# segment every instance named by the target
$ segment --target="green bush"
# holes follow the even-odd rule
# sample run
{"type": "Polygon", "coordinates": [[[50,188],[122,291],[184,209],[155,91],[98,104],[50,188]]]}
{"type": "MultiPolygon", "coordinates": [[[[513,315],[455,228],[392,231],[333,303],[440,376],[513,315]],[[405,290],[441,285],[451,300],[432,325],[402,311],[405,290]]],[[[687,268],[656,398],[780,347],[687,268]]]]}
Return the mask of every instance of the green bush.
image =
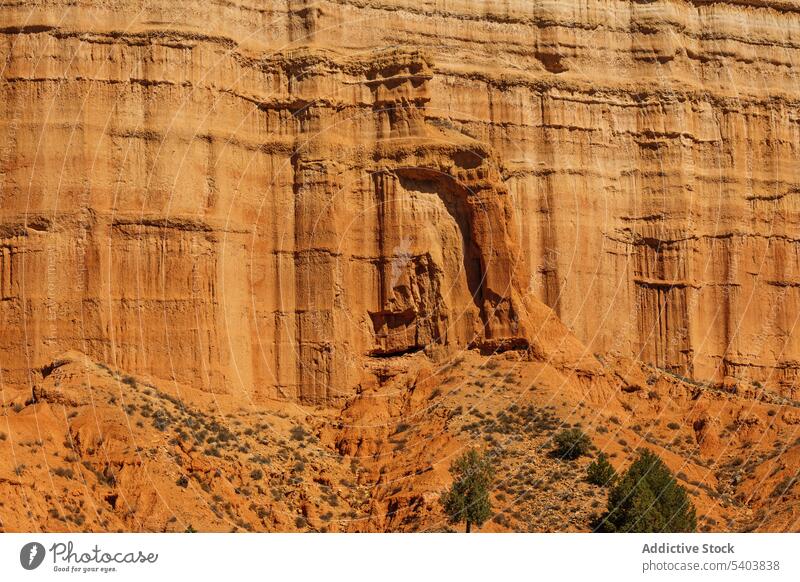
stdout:
{"type": "Polygon", "coordinates": [[[697,524],[695,508],[689,499],[686,490],[679,485],[669,469],[657,455],[646,449],[640,451],[638,457],[610,491],[608,502],[608,511],[600,520],[597,530],[608,532],[692,532],[696,530],[697,524]]]}
{"type": "Polygon", "coordinates": [[[598,456],[587,468],[587,481],[592,484],[605,487],[612,487],[616,479],[617,475],[615,470],[608,460],[606,455],[601,452],[598,456]]]}
{"type": "Polygon", "coordinates": [[[554,454],[559,458],[567,460],[573,460],[583,455],[588,454],[591,446],[591,442],[588,436],[579,428],[572,428],[560,431],[555,437],[555,445],[554,454]]]}

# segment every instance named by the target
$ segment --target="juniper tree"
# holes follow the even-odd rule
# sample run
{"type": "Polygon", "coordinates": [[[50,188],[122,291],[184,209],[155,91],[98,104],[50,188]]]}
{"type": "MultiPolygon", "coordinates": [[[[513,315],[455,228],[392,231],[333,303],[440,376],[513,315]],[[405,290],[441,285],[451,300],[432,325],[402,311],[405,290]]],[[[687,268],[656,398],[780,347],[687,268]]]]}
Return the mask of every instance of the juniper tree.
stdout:
{"type": "Polygon", "coordinates": [[[450,472],[453,477],[453,483],[448,491],[443,494],[440,500],[451,524],[465,522],[465,532],[469,533],[473,524],[479,527],[491,516],[491,504],[489,498],[490,489],[494,476],[494,471],[491,461],[487,455],[481,455],[476,449],[470,449],[454,461],[450,468],[450,472]]]}
{"type": "Polygon", "coordinates": [[[639,452],[639,456],[610,491],[608,502],[608,512],[601,518],[598,530],[610,532],[694,532],[697,525],[695,509],[683,487],[679,485],[669,469],[655,453],[645,449],[639,452]]]}
{"type": "Polygon", "coordinates": [[[612,487],[617,477],[616,472],[605,454],[602,451],[598,456],[587,468],[587,481],[592,484],[607,487],[612,487]]]}

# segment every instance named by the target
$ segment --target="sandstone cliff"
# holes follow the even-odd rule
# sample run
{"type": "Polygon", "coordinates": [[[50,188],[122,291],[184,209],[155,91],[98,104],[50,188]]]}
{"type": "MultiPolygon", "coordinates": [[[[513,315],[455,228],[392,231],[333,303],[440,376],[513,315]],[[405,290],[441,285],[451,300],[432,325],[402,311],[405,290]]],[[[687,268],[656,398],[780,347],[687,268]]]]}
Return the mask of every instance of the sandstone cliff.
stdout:
{"type": "Polygon", "coordinates": [[[628,354],[691,377],[716,380],[731,375],[769,383],[792,395],[799,345],[794,323],[797,309],[797,96],[794,67],[800,18],[792,2],[429,2],[239,2],[174,3],[118,1],[2,6],[2,297],[4,382],[26,383],[27,370],[72,347],[129,370],[249,395],[317,399],[351,391],[365,357],[435,345],[517,342],[523,298],[535,298],[550,306],[591,352],[628,354]]]}
{"type": "MultiPolygon", "coordinates": [[[[162,409],[180,421],[222,427],[220,417],[195,419],[222,404],[243,426],[255,421],[239,409],[312,410],[291,420],[313,427],[322,456],[338,453],[312,470],[378,490],[349,495],[346,510],[361,516],[340,529],[425,529],[438,525],[433,493],[444,483],[448,455],[481,432],[451,413],[473,398],[486,399],[488,412],[522,418],[469,379],[486,365],[471,359],[490,354],[522,375],[510,402],[544,408],[559,397],[559,409],[537,419],[545,428],[567,419],[601,427],[625,417],[623,426],[595,441],[624,456],[635,442],[662,441],[677,472],[688,462],[687,479],[713,489],[703,500],[711,528],[796,529],[797,499],[787,492],[775,513],[758,516],[774,500],[761,494],[765,483],[795,478],[795,406],[800,337],[795,329],[800,285],[796,155],[800,138],[795,64],[800,34],[800,5],[789,0],[621,2],[334,0],[168,2],[168,0],[51,1],[0,4],[0,138],[0,370],[10,434],[25,432],[40,413],[65,441],[33,446],[84,463],[96,489],[89,498],[111,507],[114,519],[98,517],[92,528],[176,529],[151,508],[179,474],[194,473],[212,511],[191,518],[189,506],[174,508],[184,522],[216,530],[241,522],[257,529],[287,529],[294,519],[266,517],[282,512],[322,526],[308,500],[330,495],[312,478],[285,507],[279,494],[270,508],[230,507],[222,515],[212,496],[252,487],[232,450],[226,474],[214,477],[204,448],[186,450],[157,431],[125,436],[118,401],[127,397],[152,409],[154,394],[172,394],[194,412],[162,409]],[[69,417],[82,419],[86,386],[104,388],[108,426],[87,438],[69,417]],[[146,487],[136,448],[144,437],[157,479],[146,487]],[[687,431],[670,449],[658,421],[664,414],[687,431]],[[401,448],[395,424],[410,416],[418,427],[401,448]],[[145,377],[154,393],[133,395],[124,378],[145,377]],[[146,499],[123,510],[105,498],[126,493],[146,499]],[[463,378],[439,397],[448,368],[463,378]],[[601,415],[574,418],[576,408],[602,405],[601,415]],[[745,473],[729,464],[750,446],[745,473]],[[203,466],[175,473],[174,457],[203,466]],[[107,477],[131,465],[121,485],[107,477]],[[541,381],[547,388],[533,397],[524,390],[541,381]],[[376,431],[356,428],[372,417],[376,431]],[[358,472],[345,459],[363,458],[358,472]]],[[[9,462],[2,485],[23,497],[41,476],[9,462]]],[[[256,455],[292,457],[286,446],[270,442],[256,455]]],[[[517,453],[545,445],[547,436],[533,431],[517,453]]],[[[271,418],[279,441],[290,428],[271,418]]],[[[25,528],[25,515],[14,515],[12,529],[25,528]]],[[[26,519],[45,520],[43,503],[26,519]]],[[[575,515],[592,513],[588,496],[575,515]]]]}

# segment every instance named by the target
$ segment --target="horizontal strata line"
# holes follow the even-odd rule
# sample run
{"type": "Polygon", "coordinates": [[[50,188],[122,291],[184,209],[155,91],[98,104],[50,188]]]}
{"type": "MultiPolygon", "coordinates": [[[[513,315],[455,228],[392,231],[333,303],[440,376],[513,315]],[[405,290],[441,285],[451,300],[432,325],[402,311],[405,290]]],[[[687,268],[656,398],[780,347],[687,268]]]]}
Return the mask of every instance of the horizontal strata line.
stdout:
{"type": "Polygon", "coordinates": [[[656,279],[641,277],[633,277],[633,283],[638,286],[648,288],[659,289],[663,288],[667,289],[678,288],[692,288],[697,289],[709,287],[741,287],[741,283],[732,282],[710,281],[686,280],[678,280],[656,279]]]}
{"type": "MultiPolygon", "coordinates": [[[[1,28],[0,33],[10,35],[48,33],[55,38],[76,38],[85,43],[102,44],[123,43],[132,46],[158,45],[181,49],[191,49],[198,43],[218,44],[230,51],[232,57],[246,64],[262,69],[277,62],[290,62],[295,66],[299,63],[310,67],[323,62],[338,65],[342,71],[353,70],[353,56],[341,54],[341,63],[325,54],[310,53],[303,47],[293,50],[281,50],[267,54],[266,58],[256,58],[246,55],[238,49],[239,45],[232,37],[207,35],[172,29],[157,29],[140,33],[118,31],[96,32],[62,29],[47,25],[21,25],[1,28]],[[152,43],[158,39],[161,43],[152,43]]],[[[757,40],[736,35],[715,34],[709,32],[696,34],[685,28],[671,25],[663,30],[652,30],[651,34],[666,32],[677,33],[698,43],[716,43],[728,41],[751,47],[776,48],[787,50],[800,50],[800,44],[774,39],[757,40]]],[[[737,57],[735,51],[698,51],[687,49],[687,55],[690,59],[705,61],[730,59],[746,64],[762,62],[775,66],[792,67],[792,60],[778,61],[774,59],[737,57]]],[[[499,43],[510,48],[506,51],[517,56],[528,56],[538,59],[543,49],[526,50],[523,45],[508,41],[499,43]]],[[[630,53],[658,54],[657,50],[640,47],[622,51],[613,51],[622,54],[630,53]]],[[[548,25],[542,24],[537,29],[558,28],[572,29],[577,27],[556,23],[548,25]]],[[[607,28],[608,32],[629,36],[632,31],[628,28],[607,28]]],[[[543,47],[559,53],[559,45],[549,47],[543,47]]],[[[462,44],[471,44],[468,39],[462,39],[462,44]]],[[[590,44],[579,48],[591,49],[590,44]]],[[[573,51],[575,47],[570,47],[569,52],[573,51]]],[[[638,61],[642,57],[633,57],[638,61]]]]}
{"type": "MultiPolygon", "coordinates": [[[[800,50],[800,43],[776,39],[755,39],[734,34],[715,33],[708,31],[696,33],[687,26],[670,23],[660,28],[649,25],[642,25],[632,22],[629,28],[612,27],[604,25],[592,26],[574,26],[566,22],[547,21],[532,27],[545,31],[549,29],[584,30],[590,32],[602,30],[612,35],[627,37],[636,36],[651,36],[667,33],[679,35],[690,41],[702,44],[706,43],[711,44],[727,41],[754,48],[778,48],[786,50],[800,50]]],[[[601,46],[596,48],[587,43],[581,43],[573,39],[569,45],[556,43],[541,42],[534,50],[528,49],[527,45],[511,40],[500,40],[495,43],[504,52],[512,55],[539,59],[540,54],[556,54],[568,58],[576,51],[602,51],[608,53],[635,54],[662,54],[656,49],[643,46],[626,49],[617,49],[601,46]]],[[[436,46],[442,46],[442,37],[434,32],[412,31],[407,35],[421,39],[435,39],[436,46]]],[[[477,44],[472,38],[449,36],[450,45],[469,47],[477,44]]],[[[714,55],[722,55],[726,53],[718,52],[708,52],[711,57],[705,60],[714,60],[714,55]]],[[[694,50],[693,54],[700,58],[701,52],[694,50]]]]}
{"type": "Polygon", "coordinates": [[[657,81],[663,84],[666,78],[653,79],[649,82],[638,82],[625,85],[600,86],[596,83],[576,79],[570,80],[562,77],[548,76],[537,78],[523,77],[495,76],[484,70],[473,70],[465,71],[437,67],[435,77],[448,76],[471,80],[479,80],[499,89],[510,87],[523,87],[532,89],[539,94],[554,100],[574,101],[587,104],[616,104],[640,107],[674,102],[695,101],[708,102],[729,107],[747,104],[763,106],[772,102],[784,102],[793,107],[800,105],[800,100],[795,96],[773,93],[765,97],[763,92],[750,94],[744,93],[741,87],[737,87],[737,92],[729,94],[712,93],[707,87],[685,88],[686,78],[674,78],[675,87],[664,88],[653,85],[657,81]],[[574,95],[544,94],[551,90],[567,91],[590,96],[587,100],[578,99],[574,95]]]}
{"type": "MultiPolygon", "coordinates": [[[[76,129],[104,131],[103,135],[111,137],[137,139],[153,141],[163,141],[168,135],[173,139],[194,141],[195,140],[218,141],[229,140],[235,145],[237,140],[243,140],[242,134],[230,134],[219,131],[206,131],[194,132],[188,137],[181,127],[164,132],[155,127],[146,129],[137,128],[128,130],[116,128],[109,129],[105,124],[94,123],[83,121],[18,121],[5,119],[0,121],[0,127],[28,127],[70,130],[76,129]]],[[[702,139],[686,132],[657,132],[646,130],[639,132],[624,130],[612,130],[607,132],[610,137],[638,137],[678,141],[686,139],[698,145],[713,144],[721,144],[724,139],[702,139]]],[[[493,122],[489,120],[472,120],[469,122],[489,127],[511,127],[534,130],[562,130],[591,133],[605,132],[604,128],[596,127],[586,127],[558,124],[519,124],[511,122],[493,122]]],[[[253,136],[252,145],[258,145],[262,149],[270,145],[277,147],[294,145],[301,133],[281,133],[275,130],[270,130],[264,134],[246,131],[245,135],[253,136]]],[[[446,118],[426,116],[426,120],[435,125],[446,118]]],[[[354,104],[337,110],[355,109],[360,110],[366,108],[354,104]]],[[[352,146],[343,146],[343,149],[358,149],[358,144],[352,146]]],[[[206,125],[215,126],[214,121],[209,121],[206,125]]]]}
{"type": "Polygon", "coordinates": [[[310,107],[325,107],[338,110],[348,107],[372,107],[372,103],[364,102],[349,104],[345,102],[324,97],[304,98],[300,96],[287,94],[279,97],[248,95],[226,87],[217,87],[210,85],[199,85],[187,80],[179,82],[167,79],[149,79],[132,77],[123,79],[103,78],[66,75],[62,76],[39,76],[35,77],[15,76],[7,76],[2,79],[9,83],[56,83],[60,85],[65,82],[96,83],[114,85],[121,85],[162,86],[190,88],[192,92],[199,89],[217,93],[224,93],[251,103],[261,110],[284,110],[297,112],[310,107]]]}
{"type": "MultiPolygon", "coordinates": [[[[504,127],[542,129],[548,129],[589,132],[604,132],[606,128],[552,123],[519,123],[508,121],[497,122],[485,119],[471,119],[467,120],[439,117],[426,114],[426,120],[430,120],[435,124],[443,120],[452,123],[465,123],[495,127],[504,127]]],[[[721,144],[724,140],[720,138],[703,139],[688,132],[668,131],[661,132],[653,130],[643,129],[639,131],[624,130],[611,130],[607,132],[612,136],[629,136],[653,139],[677,140],[686,139],[698,144],[721,144]]]]}
{"type": "MultiPolygon", "coordinates": [[[[378,0],[329,0],[335,4],[393,12],[406,12],[418,16],[434,16],[461,20],[487,22],[501,24],[518,24],[535,23],[537,21],[555,22],[551,19],[543,19],[535,15],[515,17],[493,13],[467,14],[435,8],[418,8],[412,5],[408,4],[402,6],[387,4],[378,0]]],[[[756,9],[770,10],[782,13],[800,13],[800,6],[786,2],[771,0],[688,0],[689,4],[701,6],[713,4],[724,4],[734,7],[743,6],[756,9]]]]}
{"type": "MultiPolygon", "coordinates": [[[[534,12],[517,16],[493,12],[467,13],[433,7],[417,7],[410,3],[400,6],[372,0],[329,0],[335,4],[357,8],[396,13],[403,12],[419,16],[437,17],[463,21],[486,23],[490,25],[503,24],[514,25],[527,24],[539,27],[560,26],[584,29],[590,31],[606,29],[625,31],[624,29],[611,27],[604,23],[591,23],[563,21],[539,15],[534,12]]],[[[689,4],[697,6],[718,5],[722,4],[733,8],[745,7],[757,10],[781,13],[800,13],[800,6],[790,2],[771,0],[688,0],[689,4]]],[[[227,0],[215,0],[213,4],[235,8],[242,12],[262,14],[275,14],[277,22],[283,22],[293,14],[300,14],[302,11],[281,10],[277,8],[261,8],[227,0]]],[[[0,3],[1,8],[16,7],[24,4],[16,2],[0,3]]]]}
{"type": "MultiPolygon", "coordinates": [[[[679,243],[706,239],[717,240],[739,238],[757,238],[769,241],[781,240],[793,244],[800,244],[800,239],[777,233],[769,234],[735,231],[715,234],[695,234],[680,238],[666,239],[657,239],[656,242],[662,245],[669,245],[679,243]]],[[[655,237],[635,237],[627,238],[615,237],[606,233],[605,238],[618,243],[635,246],[653,246],[644,240],[651,239],[655,237]]]]}
{"type": "MultiPolygon", "coordinates": [[[[37,31],[41,29],[59,38],[79,38],[82,42],[109,43],[132,41],[136,45],[141,45],[144,40],[179,38],[186,40],[222,44],[231,51],[232,57],[237,58],[244,64],[263,69],[265,65],[273,66],[280,62],[291,63],[295,69],[298,62],[312,66],[322,62],[338,66],[341,71],[346,72],[353,67],[353,55],[341,54],[340,62],[330,56],[311,52],[305,46],[292,50],[269,53],[266,58],[255,59],[238,50],[238,43],[230,37],[205,35],[191,32],[168,29],[137,33],[114,31],[103,33],[83,31],[70,31],[42,25],[29,25],[20,27],[8,27],[0,30],[6,34],[20,34],[26,30],[37,31]]],[[[777,47],[787,50],[800,49],[800,44],[782,42],[778,39],[758,41],[743,37],[718,35],[706,33],[696,36],[689,32],[678,31],[683,35],[699,42],[710,42],[731,41],[750,46],[777,47]]],[[[772,65],[790,67],[792,63],[765,59],[742,59],[735,59],[743,63],[764,62],[772,65]]],[[[709,53],[709,60],[716,58],[736,58],[734,53],[730,51],[723,53],[718,51],[709,53]]],[[[631,32],[629,28],[619,28],[612,31],[629,36],[631,32]]],[[[698,52],[692,51],[692,59],[702,58],[698,52]]],[[[535,58],[541,48],[530,54],[535,58]]],[[[190,48],[190,45],[180,45],[176,48],[190,48]]],[[[164,42],[164,46],[171,46],[170,42],[164,42]]],[[[674,31],[674,26],[666,30],[674,31]]],[[[361,70],[367,65],[362,63],[361,70]]],[[[617,51],[623,53],[629,51],[617,51]]]]}
{"type": "MultiPolygon", "coordinates": [[[[765,108],[772,104],[781,104],[790,109],[800,107],[800,98],[774,93],[765,97],[761,94],[731,96],[712,93],[705,89],[690,90],[684,89],[663,89],[639,83],[631,86],[601,87],[578,81],[566,81],[562,79],[495,79],[482,76],[481,72],[447,71],[441,74],[472,80],[476,78],[493,86],[517,86],[529,88],[539,97],[552,100],[589,105],[608,105],[622,107],[643,108],[673,102],[703,101],[717,107],[736,111],[749,107],[765,108]],[[553,90],[570,91],[569,95],[548,93],[553,90]]],[[[263,110],[302,110],[311,107],[328,107],[338,111],[350,108],[374,109],[373,102],[360,102],[350,103],[329,98],[304,98],[299,96],[263,97],[241,93],[229,88],[194,84],[187,80],[179,82],[165,79],[151,79],[133,78],[119,79],[76,76],[8,76],[1,79],[10,85],[17,83],[56,83],[73,82],[119,84],[137,84],[143,86],[167,86],[191,88],[193,92],[199,89],[227,94],[248,102],[263,110]]],[[[479,119],[459,119],[463,122],[479,122],[479,119]]],[[[800,116],[788,122],[800,123],[800,116]]]]}

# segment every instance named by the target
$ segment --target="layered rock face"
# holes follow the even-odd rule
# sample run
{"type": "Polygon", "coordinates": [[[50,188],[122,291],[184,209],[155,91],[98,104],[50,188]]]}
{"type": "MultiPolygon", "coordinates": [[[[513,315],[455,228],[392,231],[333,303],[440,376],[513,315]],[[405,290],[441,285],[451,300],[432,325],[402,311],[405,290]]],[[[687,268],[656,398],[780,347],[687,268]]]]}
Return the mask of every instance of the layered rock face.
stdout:
{"type": "Polygon", "coordinates": [[[800,343],[795,327],[800,284],[796,152],[799,143],[796,72],[800,18],[794,2],[428,2],[402,1],[145,3],[133,0],[2,7],[2,143],[0,147],[0,309],[4,383],[25,384],[28,371],[70,348],[131,371],[258,400],[277,397],[319,402],[349,395],[388,358],[424,349],[432,356],[470,345],[484,349],[533,348],[552,337],[553,311],[592,352],[630,355],[689,376],[717,381],[730,374],[776,385],[792,397],[800,343]]]}

